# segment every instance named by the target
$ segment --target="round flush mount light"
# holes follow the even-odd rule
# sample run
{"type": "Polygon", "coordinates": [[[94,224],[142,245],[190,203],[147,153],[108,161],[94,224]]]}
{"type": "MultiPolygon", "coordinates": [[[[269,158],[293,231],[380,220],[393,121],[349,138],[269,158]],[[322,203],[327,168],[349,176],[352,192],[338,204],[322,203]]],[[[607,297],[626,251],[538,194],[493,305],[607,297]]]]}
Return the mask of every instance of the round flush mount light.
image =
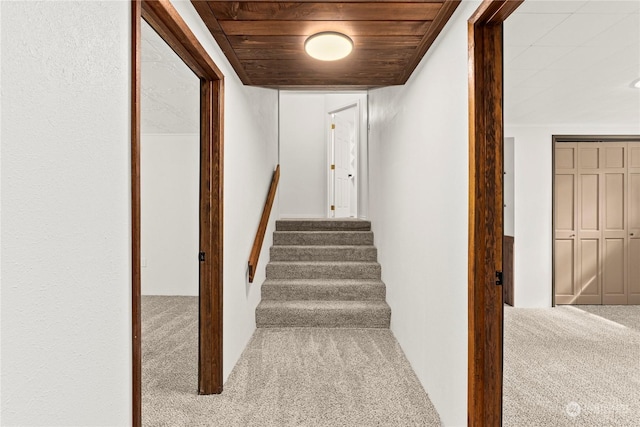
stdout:
{"type": "Polygon", "coordinates": [[[346,35],[336,32],[322,32],[310,36],[305,42],[304,47],[308,55],[316,59],[324,61],[333,61],[342,59],[349,55],[353,49],[353,41],[346,35]]]}
{"type": "Polygon", "coordinates": [[[633,88],[640,89],[640,78],[639,78],[634,81],[633,81],[631,85],[633,88]]]}

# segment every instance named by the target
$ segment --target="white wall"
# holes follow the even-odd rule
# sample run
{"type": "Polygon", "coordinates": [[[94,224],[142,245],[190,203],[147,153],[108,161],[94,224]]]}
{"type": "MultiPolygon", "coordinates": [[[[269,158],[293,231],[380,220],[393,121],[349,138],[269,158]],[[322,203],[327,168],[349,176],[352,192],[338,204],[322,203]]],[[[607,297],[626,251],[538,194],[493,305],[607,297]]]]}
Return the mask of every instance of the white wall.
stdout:
{"type": "Polygon", "coordinates": [[[367,131],[367,95],[363,92],[345,92],[341,93],[280,91],[280,159],[281,169],[280,192],[280,216],[284,218],[311,217],[327,217],[328,195],[328,156],[329,120],[328,113],[356,102],[360,101],[360,133],[358,178],[359,182],[358,203],[358,216],[365,219],[368,215],[368,171],[367,162],[368,154],[367,131]]]}
{"type": "Polygon", "coordinates": [[[504,230],[504,235],[509,236],[514,236],[514,231],[515,227],[514,223],[515,219],[514,207],[515,203],[514,198],[515,197],[514,190],[515,181],[514,168],[514,145],[515,141],[513,137],[504,137],[504,161],[503,190],[504,208],[504,220],[503,224],[504,230]]]}
{"type": "Polygon", "coordinates": [[[225,76],[224,90],[225,108],[224,135],[224,222],[223,357],[223,374],[226,379],[240,356],[255,329],[255,308],[260,300],[260,287],[265,278],[265,266],[268,261],[275,221],[279,214],[277,200],[274,204],[260,257],[260,261],[253,284],[248,284],[248,259],[264,205],[274,168],[278,161],[278,93],[274,90],[243,86],[239,79],[190,2],[185,0],[174,1],[173,4],[225,76]]]}
{"type": "Polygon", "coordinates": [[[178,295],[197,296],[199,292],[199,263],[197,255],[199,251],[199,227],[200,147],[199,134],[142,134],[141,139],[141,289],[143,295],[178,295]]]}
{"type": "Polygon", "coordinates": [[[2,2],[1,7],[2,61],[2,119],[2,282],[1,297],[2,365],[1,425],[13,426],[130,425],[131,416],[131,299],[130,232],[130,2],[105,1],[2,2]]]}
{"type": "Polygon", "coordinates": [[[406,85],[370,91],[370,213],[384,281],[387,287],[387,300],[392,309],[391,327],[446,426],[466,426],[467,390],[467,326],[468,178],[468,102],[467,21],[480,2],[470,1],[461,4],[406,85]]]}
{"type": "Polygon", "coordinates": [[[594,123],[566,125],[532,126],[507,126],[504,134],[515,137],[515,186],[514,297],[515,307],[550,307],[552,299],[552,135],[628,134],[640,134],[640,123],[600,126],[594,123]]]}

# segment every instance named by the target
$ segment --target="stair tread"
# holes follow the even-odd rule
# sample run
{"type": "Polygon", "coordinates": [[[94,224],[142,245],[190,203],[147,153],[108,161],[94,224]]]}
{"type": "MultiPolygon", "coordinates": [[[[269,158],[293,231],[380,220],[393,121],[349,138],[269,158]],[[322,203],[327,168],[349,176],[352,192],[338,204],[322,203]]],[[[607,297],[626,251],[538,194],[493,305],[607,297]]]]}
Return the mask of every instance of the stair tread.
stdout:
{"type": "Polygon", "coordinates": [[[288,244],[286,245],[275,245],[271,248],[285,249],[294,248],[314,250],[321,249],[325,250],[329,249],[340,250],[347,250],[345,249],[358,250],[365,249],[369,250],[376,247],[373,245],[292,245],[288,244]]]}
{"type": "Polygon", "coordinates": [[[379,285],[384,285],[384,281],[377,279],[266,279],[263,283],[263,285],[291,285],[295,284],[306,285],[379,285]]]}
{"type": "Polygon", "coordinates": [[[268,265],[269,264],[274,265],[347,265],[351,264],[356,265],[379,265],[378,261],[302,261],[292,260],[290,261],[269,261],[268,265]]]}
{"type": "Polygon", "coordinates": [[[283,308],[306,309],[314,310],[317,309],[350,309],[365,308],[390,309],[386,301],[380,300],[367,300],[363,301],[339,300],[263,300],[259,303],[258,308],[283,308]]]}

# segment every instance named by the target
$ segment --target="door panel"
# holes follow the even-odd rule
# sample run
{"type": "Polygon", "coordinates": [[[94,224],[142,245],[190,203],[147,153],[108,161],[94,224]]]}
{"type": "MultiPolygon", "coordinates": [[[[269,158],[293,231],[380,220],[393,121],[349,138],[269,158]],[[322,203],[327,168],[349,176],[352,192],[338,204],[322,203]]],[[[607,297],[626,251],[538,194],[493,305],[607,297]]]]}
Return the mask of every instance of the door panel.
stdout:
{"type": "Polygon", "coordinates": [[[603,182],[603,255],[602,263],[603,293],[603,304],[627,304],[627,257],[626,253],[627,238],[626,234],[627,222],[627,210],[625,204],[626,190],[626,172],[627,144],[621,144],[610,143],[604,145],[603,151],[604,157],[602,162],[603,182]]]}
{"type": "Polygon", "coordinates": [[[629,288],[628,297],[628,304],[640,304],[640,238],[635,236],[630,239],[628,249],[629,265],[628,290],[629,288]]]}
{"type": "Polygon", "coordinates": [[[618,239],[605,239],[604,244],[603,277],[604,281],[603,298],[603,304],[626,304],[627,299],[625,289],[625,258],[624,254],[625,240],[623,237],[618,239]]]}
{"type": "Polygon", "coordinates": [[[627,259],[628,271],[627,284],[628,282],[628,304],[640,304],[640,143],[630,143],[628,149],[628,180],[627,191],[628,225],[627,229],[628,247],[627,259]]]}
{"type": "Polygon", "coordinates": [[[605,231],[617,231],[624,232],[625,226],[624,194],[625,190],[624,185],[625,173],[616,173],[614,174],[608,173],[603,176],[605,176],[605,201],[604,205],[605,221],[605,231]]]}
{"type": "Polygon", "coordinates": [[[599,174],[590,174],[588,175],[580,175],[580,202],[579,207],[580,229],[581,232],[590,231],[599,231],[599,174]]]}
{"type": "Polygon", "coordinates": [[[569,175],[556,175],[555,184],[556,195],[555,218],[556,231],[566,231],[575,232],[575,227],[574,219],[575,215],[574,209],[575,185],[575,174],[569,175]]]}
{"type": "Polygon", "coordinates": [[[569,304],[573,302],[576,295],[575,288],[575,270],[574,239],[556,239],[555,248],[555,263],[554,267],[556,296],[556,303],[563,304],[569,304]]]}
{"type": "Polygon", "coordinates": [[[581,146],[579,148],[579,168],[584,170],[586,169],[590,169],[594,170],[599,168],[599,161],[600,153],[599,144],[589,144],[589,147],[581,146]]]}
{"type": "Polygon", "coordinates": [[[555,147],[555,163],[556,173],[555,177],[554,198],[555,253],[554,266],[555,300],[556,304],[572,304],[578,295],[576,287],[577,282],[576,271],[577,250],[576,245],[576,231],[577,183],[577,144],[570,143],[555,147]]]}
{"type": "Polygon", "coordinates": [[[593,239],[581,239],[579,243],[579,275],[578,296],[574,301],[578,304],[601,304],[601,282],[599,272],[600,239],[595,238],[593,239]]]}

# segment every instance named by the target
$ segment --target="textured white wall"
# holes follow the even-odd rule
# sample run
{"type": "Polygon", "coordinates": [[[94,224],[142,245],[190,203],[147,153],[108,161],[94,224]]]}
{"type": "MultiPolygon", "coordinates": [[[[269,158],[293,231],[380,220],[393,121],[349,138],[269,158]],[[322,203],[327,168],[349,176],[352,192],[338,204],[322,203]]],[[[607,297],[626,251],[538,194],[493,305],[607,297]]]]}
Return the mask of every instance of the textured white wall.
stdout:
{"type": "Polygon", "coordinates": [[[49,426],[129,425],[131,420],[130,189],[129,75],[130,71],[130,2],[89,1],[7,2],[1,2],[2,72],[2,269],[1,311],[2,337],[2,425],[49,426]]]}
{"type": "Polygon", "coordinates": [[[224,171],[224,290],[223,370],[225,380],[243,351],[255,328],[255,308],[260,300],[260,287],[265,278],[265,266],[268,261],[275,221],[279,214],[277,199],[274,205],[260,257],[260,261],[253,285],[248,283],[248,259],[259,222],[274,168],[278,161],[278,93],[274,90],[243,86],[208,30],[189,1],[181,0],[172,2],[211,57],[225,75],[224,171]]]}
{"type": "Polygon", "coordinates": [[[280,92],[280,159],[282,166],[280,186],[280,210],[282,217],[288,218],[303,217],[319,218],[327,216],[327,152],[325,106],[325,96],[321,94],[286,92],[280,92]]]}
{"type": "Polygon", "coordinates": [[[513,137],[504,137],[504,192],[503,196],[504,200],[504,235],[510,236],[514,236],[514,223],[515,219],[514,206],[514,187],[515,183],[514,166],[514,143],[515,141],[513,137]]]}
{"type": "Polygon", "coordinates": [[[178,295],[197,296],[199,292],[199,262],[197,256],[199,249],[199,195],[200,147],[199,134],[142,134],[141,141],[141,254],[142,258],[141,281],[142,295],[178,295]]]}
{"type": "Polygon", "coordinates": [[[640,135],[640,121],[636,124],[622,124],[618,126],[600,126],[596,123],[588,123],[568,125],[536,126],[506,126],[505,133],[515,138],[515,192],[514,297],[515,307],[550,307],[552,300],[552,161],[552,135],[628,134],[640,135]]]}
{"type": "Polygon", "coordinates": [[[468,102],[467,21],[480,2],[470,1],[461,4],[424,59],[405,86],[370,90],[370,213],[384,281],[387,287],[387,300],[392,309],[391,327],[446,426],[466,426],[467,390],[467,319],[468,172],[468,102]]]}
{"type": "Polygon", "coordinates": [[[358,178],[359,182],[358,205],[358,216],[365,219],[368,214],[368,170],[367,166],[368,148],[366,127],[367,121],[367,96],[365,92],[341,93],[281,91],[280,96],[280,157],[282,168],[280,186],[280,207],[281,217],[326,217],[328,201],[327,189],[328,183],[328,140],[329,112],[356,102],[360,101],[360,134],[358,178]]]}

